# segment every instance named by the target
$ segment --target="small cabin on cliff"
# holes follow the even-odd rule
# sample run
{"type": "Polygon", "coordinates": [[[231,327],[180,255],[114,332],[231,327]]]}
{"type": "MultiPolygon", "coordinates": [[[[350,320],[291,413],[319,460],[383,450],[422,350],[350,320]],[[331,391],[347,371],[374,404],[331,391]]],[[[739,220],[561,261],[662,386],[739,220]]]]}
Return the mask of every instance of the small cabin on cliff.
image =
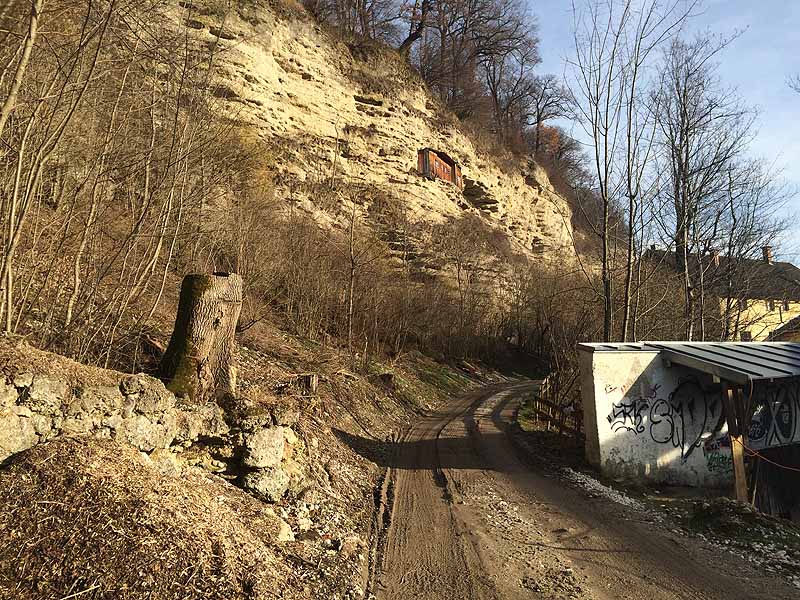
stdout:
{"type": "Polygon", "coordinates": [[[418,170],[420,174],[429,179],[440,179],[453,184],[461,190],[463,190],[463,182],[460,165],[453,159],[443,152],[428,148],[423,148],[418,151],[418,170]]]}

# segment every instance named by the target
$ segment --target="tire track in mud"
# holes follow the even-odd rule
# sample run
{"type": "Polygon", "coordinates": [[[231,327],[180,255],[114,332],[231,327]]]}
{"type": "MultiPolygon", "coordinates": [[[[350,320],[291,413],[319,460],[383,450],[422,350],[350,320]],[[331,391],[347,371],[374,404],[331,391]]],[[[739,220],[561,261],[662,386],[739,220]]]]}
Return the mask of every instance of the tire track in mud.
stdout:
{"type": "Polygon", "coordinates": [[[383,599],[472,600],[531,598],[585,598],[595,600],[622,598],[641,600],[760,598],[790,599],[797,592],[729,556],[693,546],[654,526],[642,512],[591,497],[553,474],[543,474],[531,466],[508,437],[507,427],[519,395],[533,386],[515,384],[491,387],[454,400],[446,410],[427,415],[396,442],[395,452],[376,491],[376,509],[370,554],[370,571],[367,597],[383,599]]]}
{"type": "MultiPolygon", "coordinates": [[[[394,493],[387,501],[379,502],[375,522],[379,529],[370,537],[374,538],[367,595],[373,594],[378,598],[401,598],[452,599],[454,595],[477,600],[495,597],[483,576],[483,569],[467,534],[451,508],[459,500],[459,495],[449,479],[443,464],[440,443],[443,432],[453,420],[460,419],[475,404],[483,400],[488,391],[462,399],[452,412],[434,413],[425,417],[398,442],[393,463],[389,466],[379,489],[390,488],[394,493]],[[403,514],[401,522],[396,521],[394,513],[403,514]],[[388,519],[380,517],[386,513],[393,515],[388,519]],[[417,525],[421,519],[425,526],[417,525]]],[[[381,491],[375,494],[383,499],[385,493],[381,491]]]]}

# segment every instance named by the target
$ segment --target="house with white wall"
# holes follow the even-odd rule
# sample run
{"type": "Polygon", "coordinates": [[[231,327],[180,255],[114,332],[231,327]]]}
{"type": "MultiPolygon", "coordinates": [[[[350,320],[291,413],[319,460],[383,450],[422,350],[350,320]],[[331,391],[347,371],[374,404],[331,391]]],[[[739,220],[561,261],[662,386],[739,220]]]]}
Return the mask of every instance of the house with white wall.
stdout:
{"type": "Polygon", "coordinates": [[[743,458],[763,450],[800,444],[800,344],[783,343],[681,342],[645,342],[622,344],[579,344],[579,349],[587,460],[609,477],[693,486],[722,487],[737,483],[737,496],[747,495],[743,458]]]}

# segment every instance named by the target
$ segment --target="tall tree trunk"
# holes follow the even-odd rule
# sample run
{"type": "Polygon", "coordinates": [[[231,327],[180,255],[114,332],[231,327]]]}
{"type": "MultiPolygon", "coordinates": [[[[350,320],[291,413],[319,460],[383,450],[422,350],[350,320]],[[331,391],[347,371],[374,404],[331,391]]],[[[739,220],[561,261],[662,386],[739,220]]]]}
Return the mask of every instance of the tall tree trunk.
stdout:
{"type": "Polygon", "coordinates": [[[609,203],[604,194],[603,209],[602,246],[602,281],[603,285],[604,317],[603,341],[608,342],[612,341],[613,329],[613,300],[612,277],[610,261],[609,236],[609,203]]]}
{"type": "Polygon", "coordinates": [[[188,274],[183,280],[174,330],[169,345],[161,363],[159,375],[173,393],[197,403],[218,398],[235,391],[234,344],[235,330],[242,304],[242,280],[239,274],[217,273],[212,275],[188,274]]]}
{"type": "Polygon", "coordinates": [[[624,289],[622,331],[621,341],[625,342],[629,341],[629,328],[630,324],[634,267],[635,242],[634,238],[635,232],[635,218],[636,202],[633,194],[629,192],[629,202],[628,225],[626,251],[626,267],[624,289]]]}

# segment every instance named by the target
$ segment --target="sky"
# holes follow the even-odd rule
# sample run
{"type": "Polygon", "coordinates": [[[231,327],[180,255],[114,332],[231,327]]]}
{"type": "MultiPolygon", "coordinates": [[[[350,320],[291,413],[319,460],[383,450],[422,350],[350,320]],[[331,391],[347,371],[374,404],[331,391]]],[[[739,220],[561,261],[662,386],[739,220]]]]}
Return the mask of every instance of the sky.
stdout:
{"type": "MultiPolygon", "coordinates": [[[[747,103],[758,108],[757,135],[751,146],[753,156],[768,160],[781,170],[788,184],[797,191],[787,208],[787,214],[797,214],[791,237],[800,238],[800,94],[788,87],[787,80],[791,74],[800,74],[800,0],[704,0],[700,12],[689,26],[689,31],[707,31],[725,36],[741,31],[741,35],[731,43],[721,56],[720,75],[724,83],[735,87],[747,103]]],[[[540,72],[564,75],[565,59],[573,54],[571,0],[528,0],[529,8],[538,17],[541,58],[540,72]]],[[[800,239],[794,244],[788,239],[787,251],[800,258],[800,239]]]]}

